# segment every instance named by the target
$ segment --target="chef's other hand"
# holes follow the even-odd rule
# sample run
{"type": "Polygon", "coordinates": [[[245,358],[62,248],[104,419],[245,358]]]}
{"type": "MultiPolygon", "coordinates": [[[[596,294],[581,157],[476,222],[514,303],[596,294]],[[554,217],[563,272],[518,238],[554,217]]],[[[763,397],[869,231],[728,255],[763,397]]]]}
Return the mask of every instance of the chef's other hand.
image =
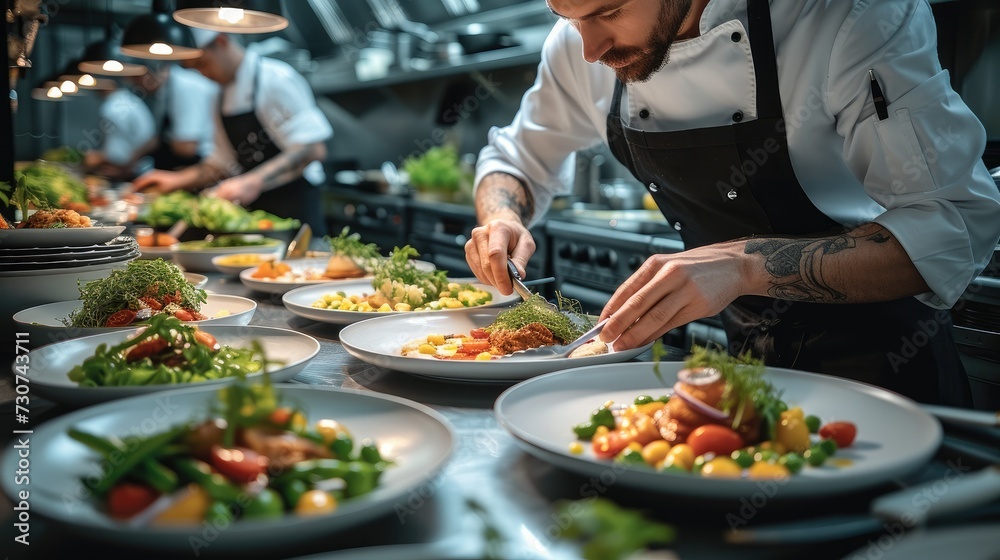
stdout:
{"type": "Polygon", "coordinates": [[[227,179],[219,183],[213,190],[213,195],[217,197],[226,199],[241,205],[248,205],[255,201],[261,194],[261,184],[255,177],[249,174],[245,174],[227,179]]]}
{"type": "Polygon", "coordinates": [[[503,295],[510,295],[513,290],[507,267],[507,259],[509,255],[523,279],[525,274],[526,263],[535,251],[536,245],[530,233],[519,221],[506,219],[494,219],[472,230],[471,238],[465,245],[467,263],[479,281],[495,286],[503,295]]]}
{"type": "Polygon", "coordinates": [[[744,294],[749,281],[744,275],[744,256],[734,242],[702,247],[679,253],[653,255],[618,288],[601,313],[601,319],[610,317],[600,336],[604,342],[614,341],[615,350],[636,348],[654,341],[670,330],[679,327],[697,319],[716,315],[735,299],[744,294]]]}
{"type": "Polygon", "coordinates": [[[134,179],[131,185],[128,189],[128,192],[134,192],[141,191],[153,193],[165,194],[183,188],[183,184],[181,174],[173,171],[159,170],[154,169],[134,179]]]}

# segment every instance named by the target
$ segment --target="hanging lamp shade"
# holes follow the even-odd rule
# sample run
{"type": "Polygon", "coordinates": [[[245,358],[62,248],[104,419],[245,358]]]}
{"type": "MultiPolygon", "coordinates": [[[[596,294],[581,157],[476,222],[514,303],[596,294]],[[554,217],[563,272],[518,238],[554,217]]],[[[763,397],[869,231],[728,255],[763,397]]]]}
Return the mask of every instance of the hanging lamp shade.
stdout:
{"type": "Polygon", "coordinates": [[[147,70],[145,66],[128,61],[122,54],[119,47],[119,39],[115,37],[109,37],[103,40],[90,44],[86,49],[82,58],[77,67],[79,71],[93,75],[122,76],[136,76],[144,74],[147,70]]]}
{"type": "Polygon", "coordinates": [[[54,75],[50,75],[39,83],[36,87],[32,89],[31,96],[33,99],[46,101],[66,101],[78,93],[79,89],[74,80],[54,75]]]}
{"type": "Polygon", "coordinates": [[[184,25],[216,32],[254,34],[280,31],[289,25],[289,21],[283,14],[281,0],[177,0],[173,18],[184,25]]]}
{"type": "Polygon", "coordinates": [[[184,60],[200,57],[204,51],[196,47],[190,29],[178,23],[167,13],[152,13],[135,17],[127,26],[122,37],[121,52],[126,55],[144,59],[159,60],[184,60]]]}

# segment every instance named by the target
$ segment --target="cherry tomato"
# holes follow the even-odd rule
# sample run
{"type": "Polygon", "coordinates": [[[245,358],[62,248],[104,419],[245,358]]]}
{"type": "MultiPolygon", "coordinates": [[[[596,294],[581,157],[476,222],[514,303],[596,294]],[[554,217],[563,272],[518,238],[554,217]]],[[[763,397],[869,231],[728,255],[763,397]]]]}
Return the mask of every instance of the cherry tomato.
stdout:
{"type": "Polygon", "coordinates": [[[219,446],[214,446],[211,453],[211,463],[220,473],[233,480],[241,482],[252,482],[261,474],[267,473],[268,459],[256,452],[245,448],[223,448],[219,446]]]}
{"type": "Polygon", "coordinates": [[[598,458],[605,459],[612,459],[619,453],[626,448],[632,439],[631,435],[626,431],[621,430],[617,431],[610,431],[602,435],[596,435],[592,440],[592,450],[598,458]]]}
{"type": "Polygon", "coordinates": [[[115,518],[122,519],[131,517],[142,511],[158,499],[160,494],[155,490],[147,486],[128,482],[121,482],[112,487],[107,496],[107,503],[109,515],[115,518]]]}
{"type": "Polygon", "coordinates": [[[850,446],[853,442],[857,433],[857,428],[852,422],[839,421],[837,422],[832,422],[820,428],[819,434],[822,439],[833,439],[836,443],[838,448],[842,448],[850,446]]]}
{"type": "Polygon", "coordinates": [[[136,316],[136,312],[129,309],[123,309],[113,314],[106,320],[105,325],[107,327],[120,327],[127,326],[135,320],[136,316]]]}
{"type": "Polygon", "coordinates": [[[159,354],[169,346],[169,343],[158,335],[155,335],[139,343],[128,351],[126,355],[126,361],[131,362],[136,361],[159,354]]]}
{"type": "Polygon", "coordinates": [[[178,309],[174,312],[174,316],[178,319],[182,321],[190,321],[194,320],[193,314],[188,311],[184,309],[178,309]]]}
{"type": "Polygon", "coordinates": [[[194,333],[195,340],[199,343],[208,348],[213,350],[217,350],[221,347],[214,336],[202,330],[196,330],[194,333]]]}
{"type": "Polygon", "coordinates": [[[692,448],[696,457],[710,452],[720,456],[729,457],[733,451],[737,450],[743,446],[742,438],[733,430],[724,426],[712,424],[706,424],[695,429],[687,438],[687,442],[692,448]]]}
{"type": "Polygon", "coordinates": [[[484,329],[478,328],[470,330],[470,337],[477,339],[486,339],[489,337],[489,333],[484,329]]]}
{"type": "Polygon", "coordinates": [[[155,311],[162,310],[163,306],[159,301],[152,297],[145,297],[139,298],[146,306],[155,311]]]}

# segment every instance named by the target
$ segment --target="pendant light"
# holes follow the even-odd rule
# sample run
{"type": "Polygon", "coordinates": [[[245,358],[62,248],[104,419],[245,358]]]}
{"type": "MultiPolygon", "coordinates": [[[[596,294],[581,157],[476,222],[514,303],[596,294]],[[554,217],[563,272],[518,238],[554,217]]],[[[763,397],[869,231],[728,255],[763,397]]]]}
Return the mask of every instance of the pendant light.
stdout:
{"type": "Polygon", "coordinates": [[[207,30],[228,33],[256,34],[280,31],[289,25],[289,20],[283,15],[281,0],[177,0],[177,8],[172,17],[184,25],[207,30]]]}
{"type": "Polygon", "coordinates": [[[153,0],[153,13],[137,16],[128,24],[122,37],[121,53],[138,58],[156,60],[186,60],[200,57],[204,51],[196,47],[190,29],[178,23],[169,15],[171,11],[170,3],[165,0],[153,0]]]}
{"type": "Polygon", "coordinates": [[[104,39],[89,44],[86,48],[77,68],[80,72],[91,75],[124,76],[139,76],[147,72],[146,66],[128,61],[120,52],[120,33],[114,23],[110,0],[105,0],[105,8],[106,22],[104,39]]]}
{"type": "Polygon", "coordinates": [[[79,88],[73,80],[55,76],[51,76],[44,80],[36,87],[32,89],[31,96],[33,99],[45,101],[66,101],[70,98],[78,93],[79,88]]]}

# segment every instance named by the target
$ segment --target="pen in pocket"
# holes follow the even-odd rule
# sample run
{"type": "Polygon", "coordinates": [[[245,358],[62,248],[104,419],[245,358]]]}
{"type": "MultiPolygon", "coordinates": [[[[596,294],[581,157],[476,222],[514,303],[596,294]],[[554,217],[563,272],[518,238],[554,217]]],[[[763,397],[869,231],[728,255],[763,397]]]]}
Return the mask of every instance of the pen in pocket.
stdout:
{"type": "Polygon", "coordinates": [[[886,120],[888,117],[888,113],[887,104],[882,90],[877,80],[873,69],[869,69],[868,73],[870,80],[870,85],[871,93],[874,104],[879,120],[886,120]]]}

